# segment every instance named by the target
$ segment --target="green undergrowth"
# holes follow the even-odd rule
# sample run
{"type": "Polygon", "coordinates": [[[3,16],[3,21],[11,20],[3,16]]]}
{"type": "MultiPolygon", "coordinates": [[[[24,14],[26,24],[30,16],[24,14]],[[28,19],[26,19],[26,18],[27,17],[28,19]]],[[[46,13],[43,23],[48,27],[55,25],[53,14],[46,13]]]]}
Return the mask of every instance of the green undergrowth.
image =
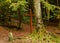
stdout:
{"type": "Polygon", "coordinates": [[[22,37],[16,38],[15,37],[15,41],[16,39],[23,40],[22,43],[60,43],[60,37],[57,36],[53,33],[49,32],[44,29],[40,29],[37,33],[36,29],[34,32],[31,32],[33,33],[22,37]]]}
{"type": "Polygon", "coordinates": [[[44,29],[40,29],[40,31],[38,32],[34,31],[32,34],[28,36],[27,41],[29,41],[33,43],[60,43],[60,37],[58,37],[53,33],[49,32],[44,29]]]}

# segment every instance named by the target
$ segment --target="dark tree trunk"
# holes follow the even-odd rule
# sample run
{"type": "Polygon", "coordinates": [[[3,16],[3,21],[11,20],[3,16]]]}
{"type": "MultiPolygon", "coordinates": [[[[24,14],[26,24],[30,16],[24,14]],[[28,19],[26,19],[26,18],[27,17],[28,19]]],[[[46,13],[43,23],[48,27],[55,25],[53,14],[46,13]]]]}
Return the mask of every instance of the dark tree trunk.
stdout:
{"type": "Polygon", "coordinates": [[[18,17],[19,20],[18,29],[21,29],[22,18],[22,14],[21,16],[20,10],[18,10],[18,14],[19,18],[18,17]]]}

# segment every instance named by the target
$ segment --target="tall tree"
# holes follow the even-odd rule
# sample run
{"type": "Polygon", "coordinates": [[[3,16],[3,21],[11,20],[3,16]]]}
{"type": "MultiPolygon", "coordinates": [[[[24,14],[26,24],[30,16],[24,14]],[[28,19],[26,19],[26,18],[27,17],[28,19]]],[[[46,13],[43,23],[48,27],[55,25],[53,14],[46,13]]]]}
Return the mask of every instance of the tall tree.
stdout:
{"type": "MultiPolygon", "coordinates": [[[[33,3],[34,3],[34,13],[35,13],[35,18],[36,18],[36,28],[35,28],[35,31],[32,32],[31,37],[29,37],[32,40],[33,43],[56,43],[60,41],[55,39],[55,37],[58,39],[60,39],[56,37],[53,33],[51,33],[45,30],[45,28],[43,28],[44,26],[43,26],[43,21],[42,21],[41,4],[40,1],[44,1],[44,0],[33,0],[33,3]],[[55,36],[55,37],[54,37],[55,36]]],[[[46,4],[46,2],[42,2],[46,4]]]]}
{"type": "Polygon", "coordinates": [[[42,19],[41,7],[40,0],[36,1],[38,0],[34,0],[34,11],[36,19],[36,26],[37,26],[36,30],[38,30],[42,29],[42,22],[43,24],[42,19]]]}

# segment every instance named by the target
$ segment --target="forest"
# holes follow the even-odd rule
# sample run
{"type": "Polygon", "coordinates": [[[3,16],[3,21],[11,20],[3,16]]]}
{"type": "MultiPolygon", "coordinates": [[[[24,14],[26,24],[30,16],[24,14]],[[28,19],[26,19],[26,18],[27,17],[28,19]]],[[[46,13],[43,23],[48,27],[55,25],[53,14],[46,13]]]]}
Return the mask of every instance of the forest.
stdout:
{"type": "Polygon", "coordinates": [[[0,0],[0,43],[60,43],[60,0],[0,0]]]}

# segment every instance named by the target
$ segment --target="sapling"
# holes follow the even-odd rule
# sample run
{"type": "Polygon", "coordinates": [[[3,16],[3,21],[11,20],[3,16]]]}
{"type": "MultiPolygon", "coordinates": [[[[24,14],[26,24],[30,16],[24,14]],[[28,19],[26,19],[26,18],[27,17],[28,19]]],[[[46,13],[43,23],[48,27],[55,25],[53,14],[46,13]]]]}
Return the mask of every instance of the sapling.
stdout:
{"type": "Polygon", "coordinates": [[[14,40],[14,38],[12,32],[9,32],[9,36],[8,37],[10,42],[13,42],[14,40]]]}

